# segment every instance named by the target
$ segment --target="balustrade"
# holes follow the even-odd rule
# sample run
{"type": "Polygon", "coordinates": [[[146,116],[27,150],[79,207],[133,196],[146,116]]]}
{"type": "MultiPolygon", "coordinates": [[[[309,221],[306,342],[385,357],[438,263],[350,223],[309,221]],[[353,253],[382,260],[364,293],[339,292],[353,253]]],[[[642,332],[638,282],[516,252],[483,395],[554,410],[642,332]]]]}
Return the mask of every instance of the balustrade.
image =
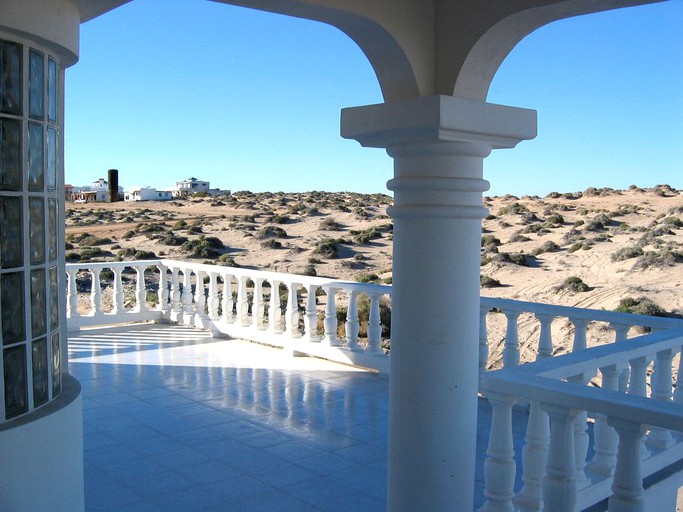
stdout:
{"type": "MultiPolygon", "coordinates": [[[[524,448],[522,452],[522,485],[511,498],[509,487],[502,491],[501,482],[509,481],[509,469],[501,466],[499,452],[489,452],[485,468],[499,468],[495,471],[485,471],[487,505],[480,510],[508,510],[511,502],[519,511],[569,511],[580,510],[608,498],[610,512],[643,512],[648,502],[642,480],[683,458],[683,436],[678,432],[683,424],[683,405],[674,393],[674,359],[683,346],[683,328],[679,328],[631,339],[629,343],[616,343],[578,351],[556,358],[539,358],[538,362],[487,373],[482,380],[482,392],[488,397],[493,409],[490,446],[498,446],[492,436],[506,432],[512,425],[494,425],[500,421],[509,422],[507,416],[495,412],[505,400],[531,402],[524,448]],[[627,394],[620,391],[620,380],[626,366],[630,368],[627,394]],[[602,381],[601,387],[590,385],[588,376],[595,375],[599,369],[602,381]],[[647,369],[654,358],[654,373],[647,369]],[[593,438],[587,434],[592,424],[593,438]],[[548,415],[551,433],[548,437],[548,415]]],[[[654,496],[652,504],[676,498],[654,496]]]]}

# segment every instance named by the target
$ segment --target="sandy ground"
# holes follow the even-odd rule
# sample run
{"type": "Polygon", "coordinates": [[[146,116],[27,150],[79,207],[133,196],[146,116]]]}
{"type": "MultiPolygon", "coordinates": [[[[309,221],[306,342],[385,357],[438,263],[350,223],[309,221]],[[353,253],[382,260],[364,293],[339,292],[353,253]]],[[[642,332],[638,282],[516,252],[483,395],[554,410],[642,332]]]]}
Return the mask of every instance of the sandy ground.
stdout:
{"type": "MultiPolygon", "coordinates": [[[[581,193],[565,194],[553,193],[546,197],[512,196],[484,198],[490,214],[483,222],[481,274],[500,286],[482,288],[482,295],[589,308],[613,310],[623,298],[647,298],[668,313],[683,314],[683,194],[665,185],[652,189],[632,189],[624,191],[590,189],[581,193]],[[569,277],[581,279],[588,291],[579,292],[562,285],[569,277]]],[[[188,199],[170,202],[67,204],[67,253],[75,262],[86,246],[94,246],[102,251],[95,259],[113,259],[121,249],[132,248],[171,258],[213,262],[219,256],[244,267],[356,280],[372,278],[379,282],[391,282],[392,221],[385,212],[392,199],[382,194],[366,195],[351,193],[237,193],[229,197],[188,199]],[[185,245],[167,245],[169,237],[177,242],[215,237],[225,245],[212,254],[192,258],[185,245]],[[336,255],[315,250],[324,239],[337,241],[336,255]]],[[[523,315],[520,319],[520,339],[523,360],[533,360],[538,337],[538,322],[523,315]]],[[[489,320],[491,367],[498,367],[504,339],[504,316],[491,314],[489,320]]],[[[573,328],[566,320],[558,320],[552,325],[559,354],[570,346],[573,328]]],[[[604,342],[611,335],[598,325],[589,329],[589,345],[604,342]]]]}

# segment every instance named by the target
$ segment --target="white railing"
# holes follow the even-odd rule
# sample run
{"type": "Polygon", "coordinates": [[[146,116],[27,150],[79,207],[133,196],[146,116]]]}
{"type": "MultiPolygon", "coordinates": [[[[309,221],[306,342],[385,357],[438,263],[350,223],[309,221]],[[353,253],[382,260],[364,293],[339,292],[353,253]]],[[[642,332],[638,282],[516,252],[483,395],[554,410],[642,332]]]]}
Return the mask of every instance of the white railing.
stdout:
{"type": "MultiPolygon", "coordinates": [[[[212,330],[216,334],[223,334],[280,346],[295,353],[299,352],[385,371],[389,369],[388,358],[381,345],[388,341],[381,336],[390,328],[382,322],[381,303],[390,304],[391,286],[361,283],[172,260],[155,260],[73,264],[66,264],[68,279],[67,321],[70,331],[83,326],[146,320],[169,320],[212,330]],[[79,304],[78,282],[83,282],[82,288],[90,291],[88,304],[79,304]],[[359,304],[367,317],[362,324],[367,332],[360,336],[359,304]],[[337,317],[338,308],[346,308],[345,320],[340,322],[337,317]]],[[[574,331],[571,350],[586,349],[588,326],[599,321],[604,328],[600,330],[600,343],[626,340],[630,330],[636,327],[658,330],[672,329],[681,324],[681,320],[525,302],[506,299],[481,297],[479,374],[484,374],[493,359],[501,359],[505,368],[520,364],[519,325],[537,324],[539,334],[532,351],[536,359],[549,357],[564,343],[554,339],[553,326],[570,323],[574,331]],[[497,315],[506,317],[503,354],[488,354],[491,343],[487,326],[497,315]]]]}
{"type": "Polygon", "coordinates": [[[608,498],[608,511],[615,512],[675,509],[676,490],[680,483],[680,468],[665,476],[674,479],[673,488],[658,487],[656,492],[646,495],[642,480],[683,460],[683,390],[675,386],[674,374],[683,371],[680,360],[674,364],[674,358],[683,345],[683,328],[632,338],[626,343],[609,344],[498,371],[489,372],[482,378],[482,390],[491,403],[492,417],[485,469],[486,503],[480,510],[485,512],[509,510],[567,512],[584,509],[608,498]],[[520,398],[530,403],[525,445],[521,453],[522,465],[522,481],[515,487],[516,464],[511,421],[512,407],[520,398]],[[599,385],[586,385],[598,375],[602,378],[599,385]],[[587,418],[593,423],[591,437],[587,418]]]}
{"type": "Polygon", "coordinates": [[[148,320],[167,320],[211,330],[216,335],[228,335],[281,347],[294,354],[303,353],[378,370],[384,373],[389,371],[389,359],[382,347],[381,301],[389,295],[392,287],[296,275],[162,259],[156,260],[74,264],[65,265],[68,276],[67,323],[70,331],[84,326],[148,320]],[[79,305],[78,281],[85,281],[82,288],[90,290],[90,302],[79,305]],[[362,325],[366,332],[360,333],[362,312],[367,316],[362,325]],[[341,307],[346,310],[340,321],[337,314],[341,307]],[[157,304],[148,305],[148,293],[157,304]],[[109,290],[103,291],[103,274],[109,290]]]}

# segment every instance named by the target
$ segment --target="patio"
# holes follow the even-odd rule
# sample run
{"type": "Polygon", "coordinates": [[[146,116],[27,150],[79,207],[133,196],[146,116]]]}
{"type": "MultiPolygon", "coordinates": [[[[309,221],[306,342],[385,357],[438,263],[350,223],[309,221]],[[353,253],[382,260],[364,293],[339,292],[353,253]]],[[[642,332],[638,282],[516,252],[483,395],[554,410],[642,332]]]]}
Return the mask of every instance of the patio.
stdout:
{"type": "MultiPolygon", "coordinates": [[[[86,511],[124,511],[296,511],[385,510],[386,474],[387,380],[377,374],[315,358],[286,356],[281,350],[249,342],[212,338],[208,332],[176,325],[140,324],[83,331],[69,337],[70,371],[83,385],[86,511]]],[[[483,503],[483,471],[478,464],[477,507],[483,503]]],[[[486,426],[478,442],[478,460],[483,459],[488,436],[486,426]]],[[[488,424],[482,416],[491,414],[487,401],[480,400],[480,420],[488,424]]]]}

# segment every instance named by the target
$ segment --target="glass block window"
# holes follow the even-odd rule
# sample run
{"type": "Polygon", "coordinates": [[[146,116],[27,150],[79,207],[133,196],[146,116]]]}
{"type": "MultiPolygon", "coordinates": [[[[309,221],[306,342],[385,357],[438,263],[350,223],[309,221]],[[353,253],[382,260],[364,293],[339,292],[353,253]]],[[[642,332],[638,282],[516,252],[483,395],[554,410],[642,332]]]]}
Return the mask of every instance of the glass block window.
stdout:
{"type": "Polygon", "coordinates": [[[62,391],[61,366],[60,301],[64,300],[64,268],[60,258],[60,207],[62,184],[61,128],[59,121],[63,96],[60,86],[63,74],[57,58],[44,48],[0,33],[0,348],[3,352],[0,376],[0,423],[30,412],[58,396],[62,391]]]}

